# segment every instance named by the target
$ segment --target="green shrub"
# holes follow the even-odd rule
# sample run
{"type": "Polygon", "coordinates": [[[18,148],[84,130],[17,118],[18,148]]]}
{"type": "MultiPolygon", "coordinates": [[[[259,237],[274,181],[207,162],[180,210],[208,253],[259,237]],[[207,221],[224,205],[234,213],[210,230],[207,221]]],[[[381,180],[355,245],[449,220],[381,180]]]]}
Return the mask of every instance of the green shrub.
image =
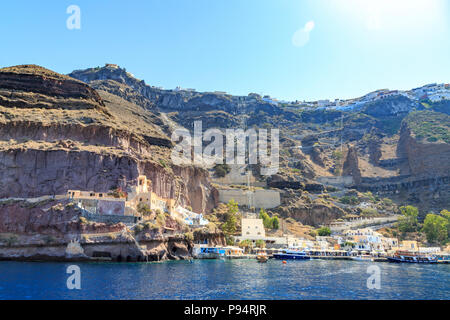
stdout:
{"type": "Polygon", "coordinates": [[[427,214],[426,219],[425,217],[424,224],[422,230],[426,235],[428,243],[434,243],[445,244],[448,240],[448,232],[449,222],[446,218],[439,215],[433,214],[427,214]]]}
{"type": "Polygon", "coordinates": [[[255,245],[256,247],[261,248],[265,248],[266,244],[264,240],[256,240],[255,245]]]}
{"type": "Polygon", "coordinates": [[[143,203],[139,203],[137,207],[137,211],[142,215],[145,216],[149,216],[152,212],[148,204],[143,203]]]}
{"type": "Polygon", "coordinates": [[[409,206],[404,206],[400,207],[400,210],[402,215],[399,219],[397,225],[398,223],[398,227],[401,232],[413,232],[417,230],[418,218],[417,220],[418,214],[418,210],[416,207],[408,205],[409,206]]]}
{"type": "Polygon", "coordinates": [[[317,232],[319,236],[329,236],[331,235],[331,231],[330,228],[326,227],[321,227],[317,232]]]}
{"type": "Polygon", "coordinates": [[[226,164],[218,164],[214,166],[214,171],[216,176],[219,177],[223,177],[227,175],[231,170],[231,168],[226,164]]]}
{"type": "Polygon", "coordinates": [[[339,201],[340,202],[344,204],[352,205],[356,205],[360,203],[360,201],[358,197],[354,196],[344,196],[340,198],[339,201]]]}
{"type": "Polygon", "coordinates": [[[188,232],[184,234],[185,239],[188,241],[192,242],[194,240],[194,236],[192,232],[188,232]]]}
{"type": "Polygon", "coordinates": [[[222,226],[222,229],[226,236],[227,235],[231,235],[235,233],[237,229],[238,207],[238,203],[232,199],[227,203],[227,211],[225,215],[225,222],[222,226]]]}

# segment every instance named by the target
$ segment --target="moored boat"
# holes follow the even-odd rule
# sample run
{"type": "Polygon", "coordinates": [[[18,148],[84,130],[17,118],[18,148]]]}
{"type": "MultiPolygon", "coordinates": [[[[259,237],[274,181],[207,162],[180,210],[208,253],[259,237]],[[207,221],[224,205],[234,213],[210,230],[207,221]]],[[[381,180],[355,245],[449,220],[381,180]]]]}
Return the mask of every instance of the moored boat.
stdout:
{"type": "Polygon", "coordinates": [[[438,263],[447,264],[449,264],[450,262],[450,254],[448,253],[440,253],[442,254],[438,254],[436,257],[438,261],[438,263]]]}
{"type": "Polygon", "coordinates": [[[438,259],[434,256],[421,255],[414,252],[402,251],[398,251],[392,256],[387,256],[387,258],[389,262],[403,263],[425,263],[429,264],[438,263],[438,259]]]}
{"type": "Polygon", "coordinates": [[[257,261],[261,263],[264,263],[268,261],[268,256],[266,255],[260,254],[262,255],[257,255],[256,258],[257,261]]]}
{"type": "Polygon", "coordinates": [[[283,252],[273,254],[273,258],[281,260],[306,260],[310,259],[310,255],[309,257],[304,251],[292,250],[288,250],[290,249],[286,250],[281,251],[283,252]]]}
{"type": "Polygon", "coordinates": [[[373,256],[369,255],[359,255],[355,256],[351,256],[350,259],[352,260],[366,262],[370,262],[374,261],[374,260],[373,256]]]}

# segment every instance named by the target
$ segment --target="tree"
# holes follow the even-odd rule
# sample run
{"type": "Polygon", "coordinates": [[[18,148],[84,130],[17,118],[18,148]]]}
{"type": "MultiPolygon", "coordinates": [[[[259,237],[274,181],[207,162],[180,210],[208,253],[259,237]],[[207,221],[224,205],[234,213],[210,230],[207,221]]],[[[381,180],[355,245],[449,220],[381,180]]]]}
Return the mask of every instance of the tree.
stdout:
{"type": "Polygon", "coordinates": [[[226,164],[217,164],[214,168],[215,173],[217,177],[223,177],[227,175],[230,172],[231,168],[226,164]]]}
{"type": "Polygon", "coordinates": [[[225,218],[225,222],[222,226],[222,229],[226,235],[230,235],[235,233],[237,228],[237,223],[238,207],[238,203],[232,199],[227,203],[227,212],[225,218]]]}
{"type": "Polygon", "coordinates": [[[320,227],[322,228],[318,229],[318,235],[321,236],[329,236],[331,235],[331,231],[330,228],[326,227],[320,227]]]}
{"type": "Polygon", "coordinates": [[[448,225],[449,223],[447,219],[439,215],[429,213],[426,217],[424,221],[423,232],[425,232],[427,239],[428,243],[439,243],[443,244],[447,242],[448,238],[448,225]]]}
{"type": "Polygon", "coordinates": [[[261,207],[259,218],[263,220],[263,224],[266,229],[271,229],[272,227],[272,221],[266,211],[262,208],[261,207]]]}
{"type": "Polygon", "coordinates": [[[443,209],[440,213],[442,217],[446,219],[448,223],[447,224],[447,233],[449,240],[450,238],[450,211],[443,209]]]}
{"type": "Polygon", "coordinates": [[[256,240],[255,245],[257,246],[255,247],[261,248],[265,248],[266,244],[264,240],[256,240]]]}
{"type": "Polygon", "coordinates": [[[230,246],[236,245],[235,244],[235,239],[230,235],[225,235],[226,244],[230,246]]]}
{"type": "Polygon", "coordinates": [[[273,229],[274,229],[278,230],[280,225],[279,218],[276,216],[275,215],[272,219],[272,225],[273,229]]]}
{"type": "Polygon", "coordinates": [[[137,211],[142,215],[145,216],[149,216],[152,212],[148,204],[144,203],[139,203],[137,207],[137,211]]]}
{"type": "Polygon", "coordinates": [[[413,232],[417,230],[418,216],[418,210],[416,207],[408,205],[409,206],[404,206],[400,207],[400,209],[402,216],[399,218],[398,223],[398,227],[401,232],[413,232]]]}
{"type": "Polygon", "coordinates": [[[240,247],[245,249],[246,248],[251,248],[253,246],[251,241],[249,240],[243,240],[237,245],[240,247]]]}

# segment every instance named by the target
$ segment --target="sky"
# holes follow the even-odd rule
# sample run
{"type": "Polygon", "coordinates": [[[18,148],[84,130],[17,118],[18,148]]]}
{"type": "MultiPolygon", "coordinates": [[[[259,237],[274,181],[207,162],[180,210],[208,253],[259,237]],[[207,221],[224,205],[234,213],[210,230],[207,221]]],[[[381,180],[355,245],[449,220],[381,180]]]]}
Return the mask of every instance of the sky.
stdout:
{"type": "Polygon", "coordinates": [[[358,97],[375,90],[385,88],[406,90],[429,83],[450,83],[450,1],[442,0],[165,0],[139,0],[127,1],[105,0],[52,0],[32,1],[3,1],[0,5],[0,67],[23,64],[37,64],[60,73],[69,73],[73,70],[99,66],[109,63],[117,64],[148,84],[171,89],[177,86],[205,91],[225,91],[238,96],[254,92],[285,100],[345,99],[358,97]],[[76,11],[68,10],[71,5],[79,7],[80,19],[76,19],[76,11]]]}

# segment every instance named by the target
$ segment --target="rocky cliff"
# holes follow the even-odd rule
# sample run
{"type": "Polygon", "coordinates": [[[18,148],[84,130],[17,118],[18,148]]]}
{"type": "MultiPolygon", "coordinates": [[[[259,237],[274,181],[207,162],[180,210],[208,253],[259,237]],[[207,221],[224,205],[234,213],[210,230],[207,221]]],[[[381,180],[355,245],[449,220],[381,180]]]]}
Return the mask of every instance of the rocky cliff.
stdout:
{"type": "Polygon", "coordinates": [[[116,261],[161,261],[169,259],[184,259],[191,258],[194,241],[204,242],[206,240],[212,245],[224,245],[225,241],[222,233],[218,230],[201,229],[195,230],[188,238],[183,227],[176,221],[167,217],[163,225],[155,226],[150,229],[143,223],[142,231],[131,233],[123,223],[109,224],[90,222],[83,220],[81,210],[66,200],[61,201],[50,199],[41,201],[36,202],[20,201],[6,201],[0,202],[0,260],[54,260],[68,261],[79,260],[94,261],[98,259],[116,261]],[[76,241],[82,252],[75,255],[68,251],[68,246],[72,241],[76,241]],[[172,232],[166,233],[168,227],[172,232]]]}
{"type": "MultiPolygon", "coordinates": [[[[137,79],[123,68],[113,65],[107,65],[100,67],[74,71],[68,75],[84,82],[96,89],[111,93],[148,109],[169,112],[175,112],[174,120],[188,129],[192,129],[193,121],[202,120],[204,129],[219,127],[225,128],[238,126],[242,115],[258,114],[268,122],[272,121],[271,117],[282,115],[291,120],[300,120],[296,114],[263,100],[259,95],[235,96],[220,92],[199,92],[189,89],[182,89],[168,90],[148,85],[142,80],[137,79]]],[[[249,117],[249,126],[257,119],[249,117]]]]}
{"type": "Polygon", "coordinates": [[[399,158],[406,158],[408,163],[408,167],[403,174],[410,174],[418,177],[431,176],[429,177],[444,176],[450,176],[450,116],[440,113],[427,111],[414,113],[408,116],[405,120],[401,128],[399,141],[397,149],[397,154],[399,158]]]}
{"type": "Polygon", "coordinates": [[[22,198],[63,194],[70,189],[91,190],[99,192],[106,192],[117,186],[125,188],[136,183],[136,178],[141,174],[147,175],[150,179],[155,192],[160,196],[177,198],[181,205],[189,205],[197,212],[209,212],[217,202],[215,190],[208,181],[208,173],[200,168],[173,166],[170,160],[172,143],[161,126],[163,122],[159,117],[150,111],[112,94],[102,91],[98,92],[82,82],[37,66],[27,65],[0,69],[0,199],[9,197],[22,198]],[[27,108],[27,112],[21,112],[22,108],[27,108]]]}

